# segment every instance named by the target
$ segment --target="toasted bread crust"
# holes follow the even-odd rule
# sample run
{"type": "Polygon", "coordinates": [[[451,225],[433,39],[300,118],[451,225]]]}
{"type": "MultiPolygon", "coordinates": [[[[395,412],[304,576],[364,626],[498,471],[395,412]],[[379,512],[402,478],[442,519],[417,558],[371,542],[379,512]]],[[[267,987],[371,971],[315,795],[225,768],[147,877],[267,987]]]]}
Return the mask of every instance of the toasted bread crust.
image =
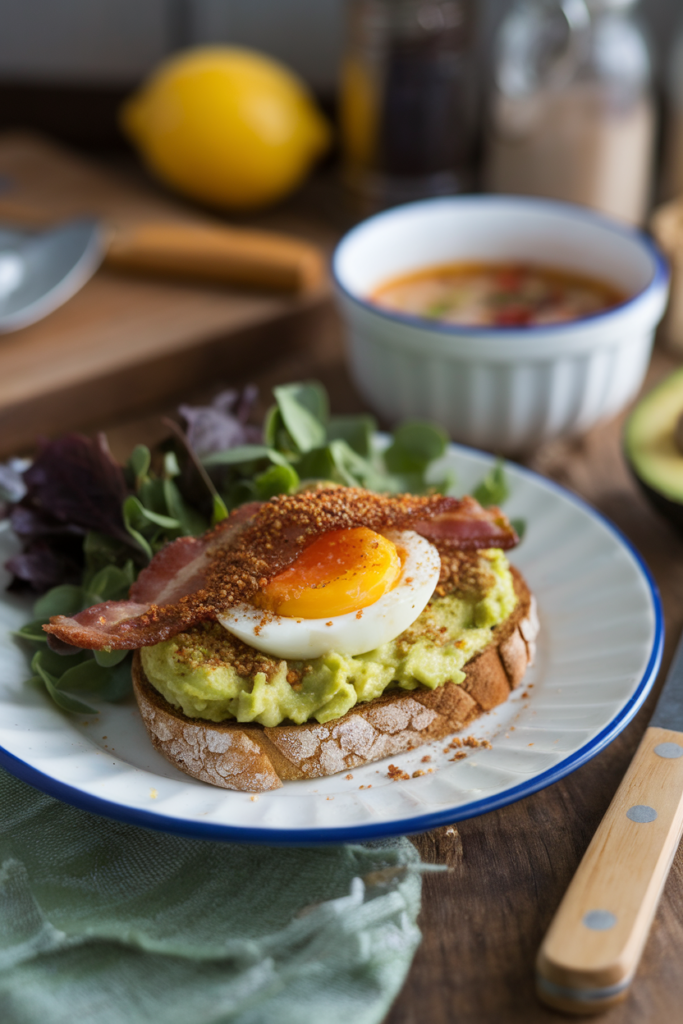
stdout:
{"type": "Polygon", "coordinates": [[[226,789],[256,792],[279,788],[283,781],[326,776],[406,751],[464,728],[482,714],[503,702],[520,682],[533,657],[538,626],[534,599],[521,575],[513,568],[514,583],[519,600],[513,614],[493,631],[491,644],[465,666],[466,680],[460,685],[449,683],[436,689],[395,690],[367,703],[359,703],[339,719],[325,724],[281,725],[273,728],[234,722],[217,723],[189,718],[170,704],[147,680],[137,651],[133,661],[134,692],[152,743],[176,767],[201,780],[226,789]]]}

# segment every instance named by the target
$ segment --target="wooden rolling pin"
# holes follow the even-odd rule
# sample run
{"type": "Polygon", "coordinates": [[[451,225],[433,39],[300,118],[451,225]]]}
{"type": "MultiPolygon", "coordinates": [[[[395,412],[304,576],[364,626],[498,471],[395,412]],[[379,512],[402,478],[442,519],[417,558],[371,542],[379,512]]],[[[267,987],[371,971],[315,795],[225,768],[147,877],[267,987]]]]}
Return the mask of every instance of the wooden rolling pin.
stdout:
{"type": "Polygon", "coordinates": [[[107,225],[105,237],[106,250],[104,261],[107,267],[128,272],[250,286],[263,289],[294,293],[316,290],[325,278],[325,262],[322,252],[313,244],[294,238],[269,232],[190,223],[178,221],[107,225]]]}

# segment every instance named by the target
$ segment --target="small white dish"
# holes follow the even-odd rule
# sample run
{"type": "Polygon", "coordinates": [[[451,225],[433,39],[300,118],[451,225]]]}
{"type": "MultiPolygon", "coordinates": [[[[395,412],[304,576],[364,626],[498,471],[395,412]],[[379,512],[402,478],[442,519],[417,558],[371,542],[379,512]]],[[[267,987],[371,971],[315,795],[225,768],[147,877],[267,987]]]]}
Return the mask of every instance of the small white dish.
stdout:
{"type": "Polygon", "coordinates": [[[392,423],[411,416],[437,420],[455,440],[497,452],[519,453],[555,436],[582,433],[599,420],[616,414],[637,392],[646,373],[655,329],[667,303],[669,276],[666,261],[654,242],[643,233],[576,205],[538,198],[481,195],[431,199],[398,207],[364,221],[343,238],[334,254],[333,269],[340,305],[347,322],[350,363],[354,379],[362,395],[383,418],[392,423]],[[542,265],[590,276],[615,286],[631,298],[615,308],[565,324],[522,327],[472,327],[447,324],[384,309],[368,300],[375,287],[389,279],[434,265],[458,262],[518,262],[542,265]]]}
{"type": "MultiPolygon", "coordinates": [[[[107,817],[182,835],[230,841],[294,844],[355,841],[418,832],[490,811],[550,785],[594,756],[626,726],[646,698],[656,676],[662,655],[663,623],[658,593],[641,558],[608,521],[567,491],[522,468],[509,465],[511,496],[505,507],[512,518],[524,517],[529,525],[523,542],[511,555],[537,597],[541,622],[536,663],[507,702],[474,723],[467,733],[492,742],[492,748],[471,750],[465,760],[455,761],[444,741],[328,778],[285,783],[282,789],[256,795],[218,789],[182,774],[153,749],[132,697],[120,705],[101,703],[97,716],[71,716],[60,711],[41,688],[24,685],[30,673],[25,655],[9,634],[31,617],[29,603],[5,592],[6,572],[0,587],[0,766],[59,799],[107,817]],[[387,776],[390,761],[410,775],[420,770],[426,774],[398,782],[387,776]]],[[[468,492],[492,466],[491,457],[452,445],[446,460],[457,474],[459,492],[468,492]]],[[[16,539],[8,529],[0,532],[0,565],[18,547],[16,539]]]]}

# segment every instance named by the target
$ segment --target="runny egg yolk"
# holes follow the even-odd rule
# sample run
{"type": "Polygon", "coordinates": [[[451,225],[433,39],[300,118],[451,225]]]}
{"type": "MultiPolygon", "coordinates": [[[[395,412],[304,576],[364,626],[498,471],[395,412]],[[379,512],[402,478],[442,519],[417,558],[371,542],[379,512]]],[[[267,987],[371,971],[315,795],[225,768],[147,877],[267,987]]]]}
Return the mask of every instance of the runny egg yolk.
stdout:
{"type": "Polygon", "coordinates": [[[327,532],[307,547],[291,565],[272,579],[258,594],[255,603],[260,607],[282,616],[309,619],[329,618],[360,610],[373,604],[396,585],[401,574],[402,566],[399,550],[393,542],[365,527],[327,532]]]}

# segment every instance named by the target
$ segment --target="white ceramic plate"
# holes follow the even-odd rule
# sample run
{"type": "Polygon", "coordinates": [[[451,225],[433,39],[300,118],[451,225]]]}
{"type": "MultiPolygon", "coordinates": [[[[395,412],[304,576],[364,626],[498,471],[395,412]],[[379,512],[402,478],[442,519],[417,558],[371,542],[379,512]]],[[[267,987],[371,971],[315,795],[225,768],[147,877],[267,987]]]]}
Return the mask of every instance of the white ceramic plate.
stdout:
{"type": "MultiPolygon", "coordinates": [[[[492,741],[492,746],[469,751],[466,759],[454,762],[443,741],[344,774],[318,780],[285,783],[282,789],[254,796],[217,789],[178,772],[152,748],[132,698],[122,705],[103,704],[95,717],[70,716],[59,711],[43,691],[23,685],[28,673],[26,656],[9,634],[30,617],[27,603],[3,592],[0,602],[0,765],[40,789],[79,807],[123,821],[195,837],[277,844],[349,841],[421,831],[486,812],[535,792],[577,768],[609,743],[633,717],[651,688],[662,657],[663,623],[658,593],[640,556],[608,521],[568,492],[529,471],[509,465],[511,495],[505,507],[511,518],[524,517],[529,527],[521,546],[510,555],[537,596],[541,623],[536,663],[508,702],[476,722],[467,732],[492,741]],[[395,782],[386,774],[390,760],[408,773],[433,767],[432,773],[395,782]]],[[[491,456],[453,445],[447,459],[457,473],[459,494],[471,489],[492,464],[491,456]]],[[[16,549],[16,540],[8,529],[0,534],[0,562],[16,549]]]]}

